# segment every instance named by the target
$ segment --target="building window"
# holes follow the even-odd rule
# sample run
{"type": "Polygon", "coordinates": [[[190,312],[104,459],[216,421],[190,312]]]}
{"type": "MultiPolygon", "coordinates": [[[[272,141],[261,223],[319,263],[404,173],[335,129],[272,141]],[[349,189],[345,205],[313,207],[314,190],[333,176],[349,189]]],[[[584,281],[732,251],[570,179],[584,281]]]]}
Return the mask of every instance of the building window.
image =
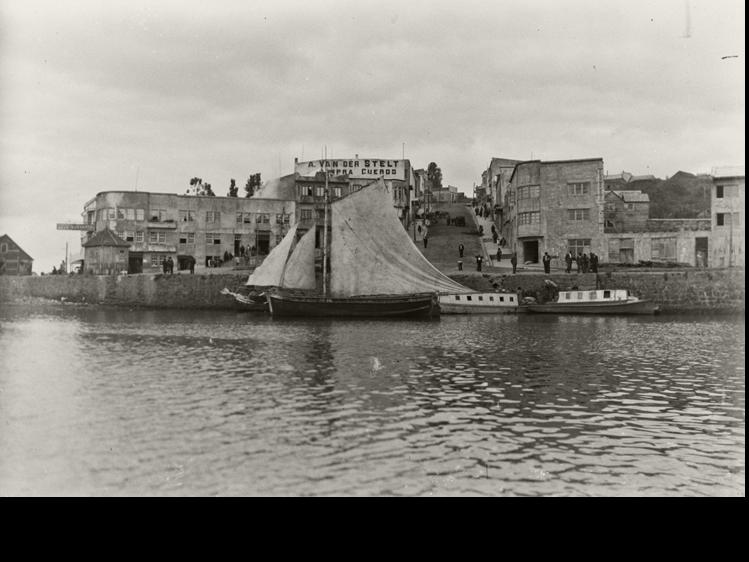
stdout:
{"type": "Polygon", "coordinates": [[[155,222],[162,222],[166,221],[167,217],[167,211],[163,209],[152,209],[150,215],[150,221],[155,222]]]}
{"type": "Polygon", "coordinates": [[[182,244],[194,244],[194,241],[195,233],[189,232],[191,233],[182,233],[180,234],[179,243],[182,244]]]}
{"type": "Polygon", "coordinates": [[[634,210],[635,207],[633,203],[626,203],[625,206],[627,210],[634,210]]]}
{"type": "Polygon", "coordinates": [[[182,222],[193,222],[195,219],[195,211],[187,210],[179,210],[179,221],[182,222]]]}
{"type": "Polygon", "coordinates": [[[206,214],[206,222],[209,223],[216,222],[220,222],[220,212],[216,211],[207,211],[206,214]]]}
{"type": "Polygon", "coordinates": [[[362,184],[353,184],[352,186],[352,190],[354,191],[358,191],[363,187],[362,184]]]}
{"type": "Polygon", "coordinates": [[[284,214],[276,214],[275,216],[277,225],[283,225],[284,223],[284,214]]]}
{"type": "Polygon", "coordinates": [[[4,244],[0,244],[0,253],[4,253],[3,254],[8,252],[8,247],[7,243],[2,243],[4,244]]]}
{"type": "Polygon", "coordinates": [[[237,224],[241,224],[243,221],[243,213],[241,212],[237,212],[236,215],[236,222],[237,224]]]}
{"type": "Polygon", "coordinates": [[[312,220],[312,209],[302,209],[300,213],[300,217],[302,221],[308,221],[312,220]]]}
{"type": "Polygon", "coordinates": [[[340,198],[342,195],[342,188],[340,187],[333,187],[333,196],[336,198],[340,198]]]}
{"type": "Polygon", "coordinates": [[[676,260],[676,238],[657,238],[651,240],[651,256],[653,259],[670,260],[676,260]]]}
{"type": "Polygon", "coordinates": [[[590,209],[584,208],[586,209],[568,209],[568,221],[590,221],[590,209]]]}
{"type": "Polygon", "coordinates": [[[124,220],[126,217],[126,210],[123,208],[118,208],[116,209],[117,213],[117,219],[122,220],[124,220]]]}
{"type": "Polygon", "coordinates": [[[143,209],[137,209],[135,210],[136,216],[136,220],[141,221],[145,220],[145,210],[143,209]]]}
{"type": "Polygon", "coordinates": [[[136,231],[135,234],[135,242],[138,243],[143,243],[145,238],[144,233],[143,231],[136,231]]]}
{"type": "Polygon", "coordinates": [[[589,253],[591,245],[591,239],[568,239],[568,250],[572,256],[580,255],[583,253],[589,253]]]}
{"type": "Polygon", "coordinates": [[[716,225],[719,226],[725,226],[726,223],[725,218],[728,213],[717,213],[716,216],[716,225]]]}
{"type": "Polygon", "coordinates": [[[724,187],[723,185],[720,185],[716,186],[716,198],[724,198],[724,187]]]}
{"type": "Polygon", "coordinates": [[[115,220],[116,218],[116,211],[114,208],[111,208],[107,209],[107,214],[108,220],[115,220]]]}
{"type": "Polygon", "coordinates": [[[124,234],[124,239],[129,242],[134,242],[135,237],[135,233],[131,231],[126,231],[124,234]]]}
{"type": "Polygon", "coordinates": [[[606,219],[605,222],[605,228],[613,228],[615,227],[614,222],[608,219],[606,219]]]}
{"type": "Polygon", "coordinates": [[[151,254],[150,257],[150,262],[153,267],[161,266],[166,256],[162,254],[151,254]]]}
{"type": "Polygon", "coordinates": [[[323,209],[317,209],[316,212],[317,220],[321,222],[323,222],[325,219],[325,210],[323,209]]]}
{"type": "Polygon", "coordinates": [[[568,184],[568,195],[573,196],[587,195],[590,190],[590,182],[574,182],[568,184]]]}
{"type": "Polygon", "coordinates": [[[207,233],[205,234],[206,240],[206,244],[211,245],[220,245],[221,243],[221,235],[218,233],[207,233]]]}
{"type": "Polygon", "coordinates": [[[162,243],[160,244],[166,243],[166,233],[164,232],[153,231],[149,233],[149,243],[162,243]]]}
{"type": "Polygon", "coordinates": [[[540,193],[540,186],[536,185],[530,186],[522,186],[517,189],[517,196],[519,200],[535,198],[539,197],[540,193]]]}
{"type": "Polygon", "coordinates": [[[540,212],[535,212],[530,212],[518,213],[518,225],[533,224],[540,224],[540,212]]]}
{"type": "Polygon", "coordinates": [[[325,188],[322,186],[317,186],[315,189],[315,196],[320,197],[324,197],[325,193],[325,188]]]}

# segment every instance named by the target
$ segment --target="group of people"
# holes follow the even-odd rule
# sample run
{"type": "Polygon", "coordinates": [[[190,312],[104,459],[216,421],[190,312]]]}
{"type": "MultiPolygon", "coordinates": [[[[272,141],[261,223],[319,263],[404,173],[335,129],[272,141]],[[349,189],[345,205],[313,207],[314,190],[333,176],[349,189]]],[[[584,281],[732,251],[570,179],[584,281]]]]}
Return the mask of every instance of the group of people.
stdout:
{"type": "MultiPolygon", "coordinates": [[[[465,249],[463,243],[459,243],[458,248],[459,255],[458,264],[458,270],[463,271],[463,260],[465,249]]],[[[482,271],[483,260],[483,256],[479,255],[475,255],[476,263],[476,271],[482,271]]],[[[513,269],[513,273],[516,273],[517,263],[517,253],[513,251],[510,261],[513,269]]],[[[497,247],[497,261],[500,262],[502,258],[502,251],[501,247],[497,247]]]]}
{"type": "Polygon", "coordinates": [[[167,256],[162,262],[162,270],[164,274],[173,274],[174,268],[174,261],[171,256],[167,256]]]}
{"type": "Polygon", "coordinates": [[[591,252],[589,257],[587,253],[578,254],[574,256],[569,252],[565,255],[566,271],[567,273],[571,273],[572,262],[576,262],[576,269],[577,273],[586,273],[590,272],[594,273],[598,273],[598,269],[599,257],[593,252],[591,252]]]}

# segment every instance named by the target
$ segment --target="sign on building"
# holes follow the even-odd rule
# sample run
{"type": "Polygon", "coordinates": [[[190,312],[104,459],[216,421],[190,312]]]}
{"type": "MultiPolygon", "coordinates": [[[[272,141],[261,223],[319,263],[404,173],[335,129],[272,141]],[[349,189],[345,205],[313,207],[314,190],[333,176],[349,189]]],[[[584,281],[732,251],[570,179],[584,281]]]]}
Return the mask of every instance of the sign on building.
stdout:
{"type": "Polygon", "coordinates": [[[61,223],[57,223],[57,230],[67,230],[86,231],[93,230],[95,225],[87,224],[62,223],[61,223]]]}
{"type": "Polygon", "coordinates": [[[311,177],[325,169],[333,176],[346,175],[352,179],[368,179],[373,180],[379,177],[388,180],[405,180],[406,160],[355,159],[329,159],[327,160],[316,160],[304,162],[297,162],[295,166],[295,172],[304,177],[311,177]]]}

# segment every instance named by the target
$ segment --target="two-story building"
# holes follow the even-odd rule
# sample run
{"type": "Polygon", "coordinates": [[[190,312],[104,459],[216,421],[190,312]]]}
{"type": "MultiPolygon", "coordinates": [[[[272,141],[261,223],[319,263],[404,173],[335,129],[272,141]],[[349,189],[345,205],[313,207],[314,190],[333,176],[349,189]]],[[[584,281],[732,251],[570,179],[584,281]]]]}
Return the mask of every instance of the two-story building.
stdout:
{"type": "Polygon", "coordinates": [[[7,234],[3,234],[0,238],[0,275],[32,275],[33,259],[14,241],[7,234]]]}

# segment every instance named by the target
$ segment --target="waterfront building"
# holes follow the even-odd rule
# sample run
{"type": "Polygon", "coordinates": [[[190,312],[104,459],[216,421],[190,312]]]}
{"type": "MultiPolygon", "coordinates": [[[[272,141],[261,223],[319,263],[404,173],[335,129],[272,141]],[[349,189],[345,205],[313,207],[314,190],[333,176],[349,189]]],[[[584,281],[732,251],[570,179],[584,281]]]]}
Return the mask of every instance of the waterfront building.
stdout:
{"type": "Polygon", "coordinates": [[[94,234],[87,242],[82,244],[84,251],[84,264],[86,272],[98,275],[118,274],[129,271],[129,253],[130,243],[124,240],[111,230],[106,228],[94,234]]]}
{"type": "Polygon", "coordinates": [[[644,228],[649,218],[650,200],[648,195],[638,190],[614,190],[607,188],[604,199],[604,233],[610,233],[636,231],[644,228]]]}
{"type": "Polygon", "coordinates": [[[517,251],[519,263],[538,263],[544,252],[560,259],[568,252],[576,255],[593,251],[602,256],[604,244],[603,212],[604,204],[603,158],[591,158],[576,160],[554,161],[536,160],[518,163],[514,167],[505,190],[500,233],[509,243],[508,251],[517,251]]]}
{"type": "Polygon", "coordinates": [[[0,275],[32,275],[33,259],[17,244],[7,234],[3,234],[0,238],[0,275]]]}
{"type": "Polygon", "coordinates": [[[745,213],[745,169],[743,165],[733,167],[719,167],[712,170],[713,182],[711,193],[712,249],[709,262],[712,267],[730,267],[737,266],[744,267],[745,263],[744,244],[745,231],[744,227],[745,213]]]}
{"type": "Polygon", "coordinates": [[[135,191],[103,191],[86,203],[82,214],[84,225],[81,241],[83,247],[99,232],[108,229],[129,244],[127,268],[129,273],[160,271],[164,258],[171,256],[177,269],[187,269],[192,257],[199,266],[209,266],[223,260],[226,254],[261,256],[266,255],[283,237],[296,219],[296,200],[185,195],[135,191]]]}

